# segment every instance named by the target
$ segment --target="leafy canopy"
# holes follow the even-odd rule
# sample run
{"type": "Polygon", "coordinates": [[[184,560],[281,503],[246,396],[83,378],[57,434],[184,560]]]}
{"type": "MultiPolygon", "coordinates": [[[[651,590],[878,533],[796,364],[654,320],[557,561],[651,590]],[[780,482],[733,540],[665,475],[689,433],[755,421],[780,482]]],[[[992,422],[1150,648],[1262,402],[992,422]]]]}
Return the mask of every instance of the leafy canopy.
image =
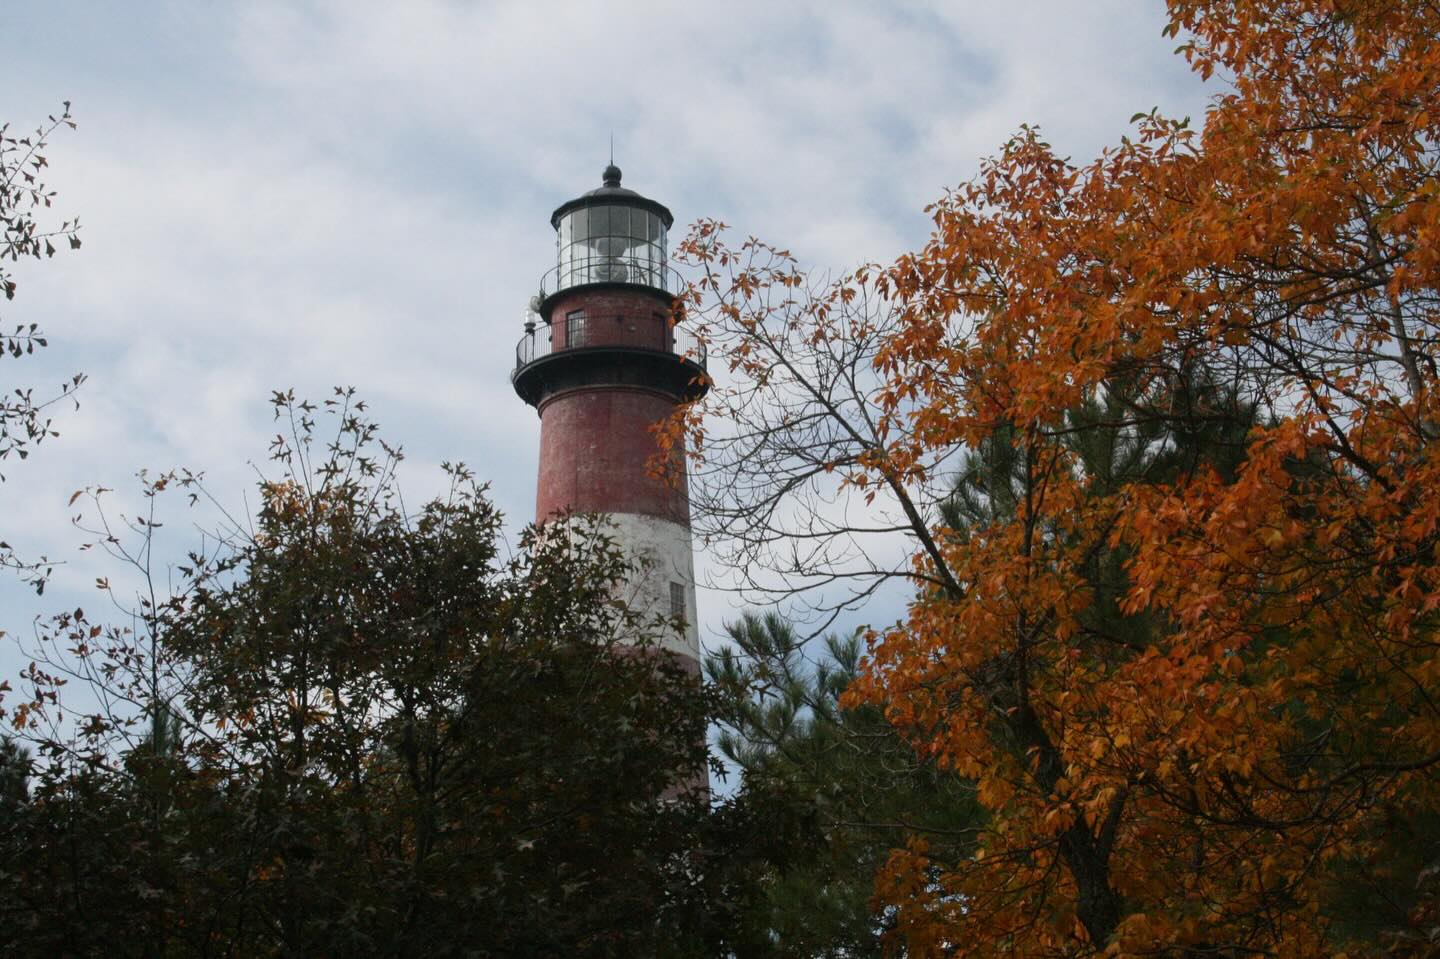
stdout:
{"type": "Polygon", "coordinates": [[[1028,127],[933,208],[935,231],[924,249],[831,283],[810,280],[784,251],[755,241],[728,247],[720,223],[702,222],[681,252],[705,272],[688,305],[736,380],[682,413],[667,434],[703,451],[698,499],[754,586],[766,570],[793,596],[850,583],[857,602],[882,581],[905,576],[917,590],[904,621],[876,634],[847,703],[877,707],[920,756],[975,782],[986,826],[972,850],[937,849],[918,836],[892,854],[875,887],[896,918],[892,941],[914,955],[1319,955],[1433,950],[1440,848],[1421,826],[1437,817],[1440,719],[1432,692],[1440,683],[1440,455],[1440,318],[1440,10],[1411,0],[1171,0],[1169,30],[1198,74],[1224,82],[1199,128],[1152,113],[1137,115],[1132,134],[1083,167],[1069,163],[1028,127]],[[879,547],[902,532],[908,555],[893,564],[879,547]],[[735,428],[705,437],[706,413],[726,416],[735,428]]]}
{"type": "MultiPolygon", "coordinates": [[[[273,398],[281,428],[254,521],[231,526],[177,570],[181,587],[168,597],[143,579],[131,629],[91,622],[82,609],[63,615],[42,636],[6,718],[37,755],[27,789],[13,784],[19,755],[5,752],[0,878],[7,954],[510,956],[697,955],[725,933],[705,909],[729,878],[725,864],[752,827],[739,812],[711,815],[705,791],[705,701],[697,682],[647,644],[674,623],[646,619],[615,599],[634,570],[599,519],[576,517],[560,527],[525,531],[513,555],[502,544],[499,514],[466,470],[449,466],[449,491],[413,512],[403,508],[393,471],[400,454],[383,443],[354,395],[340,391],[325,407],[336,428],[328,441],[316,435],[322,411],[285,393],[273,398]]],[[[152,503],[169,488],[204,496],[203,479],[175,473],[147,481],[152,503]]],[[[151,514],[133,525],[141,545],[108,544],[125,555],[146,556],[160,522],[151,514]]]]}

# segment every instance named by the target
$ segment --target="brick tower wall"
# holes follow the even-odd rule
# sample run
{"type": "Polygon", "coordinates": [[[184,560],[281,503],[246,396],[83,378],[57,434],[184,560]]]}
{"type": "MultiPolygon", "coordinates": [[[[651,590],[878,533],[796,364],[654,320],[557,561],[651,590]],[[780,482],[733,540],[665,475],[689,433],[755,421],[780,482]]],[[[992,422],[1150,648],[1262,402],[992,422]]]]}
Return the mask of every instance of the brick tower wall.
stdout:
{"type": "MultiPolygon", "coordinates": [[[[672,413],[678,399],[664,391],[633,385],[590,384],[551,392],[539,404],[541,435],[536,517],[540,523],[564,510],[607,515],[620,546],[644,565],[644,572],[629,585],[626,600],[637,610],[662,616],[683,615],[685,634],[660,637],[659,645],[683,658],[687,671],[699,672],[699,647],[688,495],[683,468],[671,480],[651,475],[650,467],[658,451],[654,427],[672,413]]],[[[576,291],[548,305],[551,354],[573,349],[620,346],[668,352],[671,335],[668,308],[655,296],[642,290],[602,288],[576,291]],[[569,314],[584,311],[584,341],[571,344],[569,314]]]]}

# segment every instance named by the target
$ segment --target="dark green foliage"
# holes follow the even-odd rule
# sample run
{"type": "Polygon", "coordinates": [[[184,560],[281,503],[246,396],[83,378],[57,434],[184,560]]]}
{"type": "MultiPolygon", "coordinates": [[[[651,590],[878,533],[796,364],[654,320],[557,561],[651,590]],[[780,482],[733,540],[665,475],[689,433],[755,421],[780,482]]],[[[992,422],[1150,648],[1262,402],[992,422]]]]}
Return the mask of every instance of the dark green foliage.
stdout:
{"type": "Polygon", "coordinates": [[[0,737],[0,815],[11,814],[28,800],[30,778],[33,764],[28,751],[9,737],[0,737]]]}
{"type": "Polygon", "coordinates": [[[373,428],[347,394],[333,406],[341,428],[313,466],[311,407],[280,395],[276,408],[294,432],[274,450],[284,475],[264,485],[254,530],[191,563],[188,587],[151,617],[158,663],[136,653],[147,645],[87,626],[80,611],[58,620],[58,640],[85,645],[93,662],[122,664],[111,685],[148,704],[137,746],[118,748],[125,720],[100,717],[65,742],[30,731],[44,757],[29,799],[15,789],[17,812],[0,825],[0,953],[17,956],[683,956],[713,954],[726,934],[706,906],[739,879],[749,821],[739,809],[712,818],[704,792],[676,792],[705,771],[705,703],[699,685],[646,643],[672,624],[646,621],[612,598],[632,571],[600,522],[578,517],[545,533],[527,531],[513,557],[502,550],[499,515],[466,471],[454,467],[449,493],[412,514],[401,509],[388,454],[372,460],[373,428]]]}
{"type": "Polygon", "coordinates": [[[924,836],[937,846],[963,855],[981,818],[970,783],[917,758],[873,707],[844,709],[840,699],[855,676],[862,646],[859,636],[829,636],[806,647],[781,616],[748,614],[726,627],[732,644],[707,661],[706,670],[719,695],[720,750],[745,773],[739,801],[784,809],[802,845],[785,858],[761,864],[741,923],[754,943],[752,955],[815,957],[879,955],[886,918],[870,906],[874,875],[893,847],[903,846],[908,836],[924,836]]]}

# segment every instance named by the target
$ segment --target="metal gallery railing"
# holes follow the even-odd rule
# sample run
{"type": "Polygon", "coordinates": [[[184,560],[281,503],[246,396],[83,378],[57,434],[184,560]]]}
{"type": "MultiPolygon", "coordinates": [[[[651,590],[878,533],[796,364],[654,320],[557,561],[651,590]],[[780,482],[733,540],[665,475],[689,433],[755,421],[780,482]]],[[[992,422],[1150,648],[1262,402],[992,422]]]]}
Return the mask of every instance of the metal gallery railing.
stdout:
{"type": "Polygon", "coordinates": [[[541,299],[574,287],[605,283],[618,283],[644,286],[677,296],[685,290],[686,282],[680,274],[666,263],[638,257],[593,255],[586,257],[572,257],[549,271],[542,278],[539,293],[541,299]]]}
{"type": "Polygon", "coordinates": [[[556,353],[599,348],[614,348],[668,353],[695,363],[702,369],[706,368],[707,360],[705,343],[693,333],[680,327],[665,328],[664,345],[657,342],[652,346],[636,342],[605,340],[589,335],[589,327],[609,332],[610,324],[602,328],[600,317],[586,317],[574,322],[565,332],[571,344],[557,347],[555,343],[557,330],[550,325],[542,325],[526,333],[516,345],[515,373],[530,364],[556,353]]]}

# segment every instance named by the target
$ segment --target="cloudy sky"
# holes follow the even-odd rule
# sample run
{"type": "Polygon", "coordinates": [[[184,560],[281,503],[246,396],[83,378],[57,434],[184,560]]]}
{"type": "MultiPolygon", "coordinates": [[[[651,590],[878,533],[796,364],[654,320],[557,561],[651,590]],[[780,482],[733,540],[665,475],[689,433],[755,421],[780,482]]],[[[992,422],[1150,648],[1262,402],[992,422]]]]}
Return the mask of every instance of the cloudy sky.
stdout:
{"type": "MultiPolygon", "coordinates": [[[[80,127],[54,139],[50,172],[62,215],[82,218],[84,249],[20,268],[18,299],[0,306],[0,322],[38,322],[52,334],[43,356],[4,366],[0,389],[88,374],[79,409],[59,412],[60,436],[23,464],[8,463],[0,490],[0,534],[25,552],[69,561],[44,599],[0,581],[0,629],[23,632],[35,615],[93,601],[93,578],[115,572],[76,548],[84,538],[69,526],[68,495],[83,486],[111,486],[123,511],[137,470],[186,466],[207,472],[220,499],[239,509],[273,432],[266,397],[276,388],[321,398],[337,383],[358,386],[389,439],[407,450],[402,478],[412,503],[438,489],[440,461],[463,460],[478,470],[517,529],[533,512],[538,419],[510,390],[508,375],[526,301],[555,256],[550,210],[598,183],[612,133],[625,184],[669,205],[681,226],[705,215],[788,247],[810,266],[842,268],[887,259],[926,240],[925,205],[965,179],[1023,123],[1038,124],[1058,149],[1082,161],[1124,133],[1131,114],[1152,108],[1198,117],[1207,94],[1162,36],[1163,6],[1146,0],[891,2],[736,0],[726,3],[353,0],[326,2],[5,2],[0,34],[0,120],[29,129],[69,98],[80,127]]],[[[705,638],[733,611],[727,595],[701,595],[705,638]]],[[[192,545],[185,515],[166,528],[172,550],[192,545]]],[[[14,651],[2,650],[0,674],[13,671],[14,651]]]]}

